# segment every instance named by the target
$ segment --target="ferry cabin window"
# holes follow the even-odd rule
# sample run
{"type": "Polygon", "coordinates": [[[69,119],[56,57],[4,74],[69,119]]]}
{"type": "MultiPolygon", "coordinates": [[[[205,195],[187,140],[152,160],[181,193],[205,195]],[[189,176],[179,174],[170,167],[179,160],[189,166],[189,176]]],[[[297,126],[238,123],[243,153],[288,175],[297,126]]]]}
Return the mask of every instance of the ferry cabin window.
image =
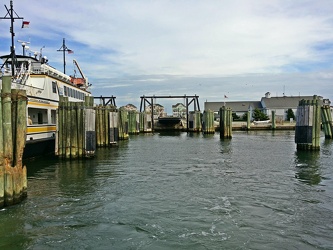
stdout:
{"type": "Polygon", "coordinates": [[[48,118],[47,109],[35,108],[28,108],[28,117],[30,116],[31,121],[32,119],[32,124],[44,124],[48,123],[48,118]]]}
{"type": "Polygon", "coordinates": [[[64,87],[64,95],[67,96],[68,94],[68,89],[65,85],[64,87]]]}
{"type": "Polygon", "coordinates": [[[57,83],[54,81],[52,81],[52,89],[53,93],[57,93],[57,83]]]}
{"type": "Polygon", "coordinates": [[[56,124],[56,110],[51,110],[51,122],[52,124],[56,124]]]}

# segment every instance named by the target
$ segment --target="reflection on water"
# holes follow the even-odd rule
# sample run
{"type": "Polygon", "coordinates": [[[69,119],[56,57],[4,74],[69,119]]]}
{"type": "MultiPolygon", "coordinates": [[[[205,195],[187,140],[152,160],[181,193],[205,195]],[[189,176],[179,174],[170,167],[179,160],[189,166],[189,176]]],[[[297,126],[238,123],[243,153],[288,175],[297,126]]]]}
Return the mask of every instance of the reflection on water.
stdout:
{"type": "Polygon", "coordinates": [[[229,140],[221,140],[218,133],[214,135],[204,135],[200,133],[159,133],[130,136],[129,140],[119,142],[116,148],[99,148],[94,158],[86,160],[60,160],[56,158],[42,158],[26,163],[28,170],[28,197],[26,201],[16,206],[0,210],[0,249],[201,249],[332,249],[333,241],[333,185],[332,142],[326,140],[321,142],[321,150],[316,152],[296,151],[293,131],[265,131],[245,132],[234,132],[233,138],[229,140]]]}
{"type": "Polygon", "coordinates": [[[316,185],[320,183],[321,181],[320,164],[319,159],[320,155],[320,151],[300,151],[300,150],[295,152],[295,162],[296,170],[295,177],[299,179],[301,181],[307,183],[311,185],[316,185]]]}

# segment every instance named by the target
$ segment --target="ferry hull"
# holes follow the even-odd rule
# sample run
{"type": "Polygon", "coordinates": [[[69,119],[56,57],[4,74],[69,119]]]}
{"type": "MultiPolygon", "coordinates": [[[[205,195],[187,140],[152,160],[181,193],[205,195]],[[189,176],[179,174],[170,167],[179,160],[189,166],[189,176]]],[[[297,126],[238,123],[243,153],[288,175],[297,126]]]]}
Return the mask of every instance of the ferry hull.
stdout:
{"type": "Polygon", "coordinates": [[[27,141],[25,147],[23,155],[24,160],[25,159],[32,158],[49,154],[54,154],[55,150],[55,138],[48,138],[44,139],[27,141]]]}
{"type": "Polygon", "coordinates": [[[180,123],[181,119],[182,118],[176,117],[159,117],[158,120],[159,124],[163,126],[174,126],[180,123]]]}

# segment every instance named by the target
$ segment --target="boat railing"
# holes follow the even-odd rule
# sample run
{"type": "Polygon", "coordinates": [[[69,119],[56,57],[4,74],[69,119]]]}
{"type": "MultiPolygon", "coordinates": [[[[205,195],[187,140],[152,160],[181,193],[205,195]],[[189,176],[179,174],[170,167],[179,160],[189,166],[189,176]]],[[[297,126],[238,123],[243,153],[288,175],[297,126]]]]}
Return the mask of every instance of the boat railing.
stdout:
{"type": "Polygon", "coordinates": [[[41,71],[42,69],[45,74],[46,74],[65,81],[70,81],[70,77],[67,75],[55,69],[48,65],[44,64],[41,65],[41,71]]]}
{"type": "Polygon", "coordinates": [[[26,68],[24,64],[23,63],[19,69],[17,69],[17,73],[14,79],[14,82],[18,84],[24,85],[29,77],[30,68],[31,64],[29,62],[28,67],[28,69],[26,68]]]}
{"type": "Polygon", "coordinates": [[[39,63],[33,63],[31,70],[31,74],[42,74],[50,76],[65,82],[70,83],[70,77],[67,75],[57,70],[46,64],[42,64],[38,62],[39,63]]]}

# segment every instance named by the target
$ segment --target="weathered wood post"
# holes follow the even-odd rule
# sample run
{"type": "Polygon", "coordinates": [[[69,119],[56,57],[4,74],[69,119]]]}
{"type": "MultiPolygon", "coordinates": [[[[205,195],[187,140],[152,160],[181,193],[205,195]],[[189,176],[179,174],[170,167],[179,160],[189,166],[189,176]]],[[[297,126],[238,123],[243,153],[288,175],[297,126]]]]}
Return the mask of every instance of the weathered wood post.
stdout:
{"type": "MultiPolygon", "coordinates": [[[[0,106],[0,208],[4,207],[5,203],[5,172],[3,152],[4,141],[3,140],[3,125],[2,127],[3,122],[2,109],[3,111],[2,104],[2,93],[1,91],[0,106]]],[[[4,81],[8,81],[8,76],[3,76],[2,79],[4,81]]]]}
{"type": "Polygon", "coordinates": [[[247,115],[247,130],[250,130],[251,126],[251,114],[250,110],[248,110],[247,115]]]}
{"type": "Polygon", "coordinates": [[[297,149],[304,150],[319,150],[320,148],[319,141],[320,143],[320,125],[321,119],[320,108],[317,97],[315,95],[313,100],[301,100],[297,109],[296,121],[295,136],[295,141],[297,144],[297,149]]]}
{"type": "Polygon", "coordinates": [[[90,157],[95,155],[96,145],[96,138],[95,123],[96,115],[94,107],[93,109],[94,102],[94,98],[91,96],[86,96],[85,99],[85,108],[83,116],[84,123],[85,133],[83,133],[85,137],[84,138],[84,154],[86,157],[90,157]]]}
{"type": "Polygon", "coordinates": [[[220,138],[232,138],[232,112],[231,108],[228,108],[224,106],[222,107],[221,107],[219,111],[220,115],[220,138]]]}
{"type": "Polygon", "coordinates": [[[272,111],[272,119],[271,117],[272,121],[272,129],[275,130],[276,128],[276,124],[275,111],[272,111]]]}
{"type": "Polygon", "coordinates": [[[198,132],[202,131],[202,128],[201,115],[200,111],[192,111],[190,112],[189,113],[189,128],[188,126],[187,131],[194,132],[198,132]]]}
{"type": "Polygon", "coordinates": [[[93,97],[86,96],[85,102],[68,102],[68,98],[61,97],[57,113],[57,122],[56,145],[55,154],[61,157],[69,158],[90,157],[94,155],[96,147],[95,118],[95,111],[93,107],[93,97]]]}
{"type": "Polygon", "coordinates": [[[138,134],[139,132],[139,115],[137,111],[128,111],[128,124],[129,129],[128,133],[131,134],[138,134]]]}
{"type": "Polygon", "coordinates": [[[333,137],[333,123],[329,105],[325,105],[321,107],[321,111],[322,123],[325,135],[325,138],[330,139],[332,139],[333,137]]]}
{"type": "Polygon", "coordinates": [[[110,144],[116,144],[119,138],[118,120],[119,120],[118,116],[119,114],[117,110],[111,110],[109,114],[109,123],[110,121],[109,128],[109,133],[110,139],[109,137],[110,144]]]}
{"type": "Polygon", "coordinates": [[[212,110],[208,110],[203,112],[203,120],[202,129],[204,134],[213,134],[215,133],[214,120],[214,112],[212,110]]]}
{"type": "Polygon", "coordinates": [[[122,140],[127,140],[129,138],[128,131],[128,111],[122,108],[120,108],[119,111],[119,117],[118,115],[119,121],[118,123],[119,127],[119,139],[122,140]]]}
{"type": "Polygon", "coordinates": [[[139,131],[142,132],[152,132],[152,122],[151,117],[152,117],[151,113],[147,113],[146,111],[139,113],[139,131]]]}
{"type": "Polygon", "coordinates": [[[77,121],[78,125],[77,126],[78,130],[77,135],[78,139],[77,140],[78,146],[77,144],[78,150],[78,157],[80,157],[80,158],[84,156],[84,135],[85,128],[84,126],[83,117],[84,103],[82,102],[78,102],[76,103],[77,107],[77,121]]]}
{"type": "Polygon", "coordinates": [[[26,110],[27,98],[24,90],[11,90],[11,76],[2,76],[2,83],[0,109],[0,121],[1,119],[0,128],[0,207],[12,205],[20,202],[27,196],[27,174],[26,167],[22,165],[23,150],[25,146],[27,121],[26,116],[26,110]]]}

